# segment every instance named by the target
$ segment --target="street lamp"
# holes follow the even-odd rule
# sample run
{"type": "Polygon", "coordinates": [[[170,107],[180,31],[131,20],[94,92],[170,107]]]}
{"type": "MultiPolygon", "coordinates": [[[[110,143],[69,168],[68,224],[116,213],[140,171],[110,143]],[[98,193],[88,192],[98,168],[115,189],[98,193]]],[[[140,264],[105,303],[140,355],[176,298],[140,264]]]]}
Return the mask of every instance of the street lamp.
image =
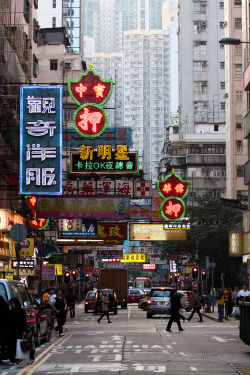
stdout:
{"type": "Polygon", "coordinates": [[[220,44],[225,45],[238,45],[242,43],[250,43],[250,42],[242,41],[239,39],[227,37],[222,38],[219,42],[220,44]]]}

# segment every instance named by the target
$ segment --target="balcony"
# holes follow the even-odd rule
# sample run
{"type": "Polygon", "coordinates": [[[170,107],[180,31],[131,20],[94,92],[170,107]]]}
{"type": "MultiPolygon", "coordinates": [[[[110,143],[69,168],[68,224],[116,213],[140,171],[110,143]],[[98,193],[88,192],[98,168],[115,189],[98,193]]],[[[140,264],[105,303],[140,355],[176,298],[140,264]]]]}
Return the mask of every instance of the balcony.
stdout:
{"type": "Polygon", "coordinates": [[[247,114],[244,118],[244,138],[248,138],[249,137],[250,129],[250,112],[249,110],[247,114]]]}

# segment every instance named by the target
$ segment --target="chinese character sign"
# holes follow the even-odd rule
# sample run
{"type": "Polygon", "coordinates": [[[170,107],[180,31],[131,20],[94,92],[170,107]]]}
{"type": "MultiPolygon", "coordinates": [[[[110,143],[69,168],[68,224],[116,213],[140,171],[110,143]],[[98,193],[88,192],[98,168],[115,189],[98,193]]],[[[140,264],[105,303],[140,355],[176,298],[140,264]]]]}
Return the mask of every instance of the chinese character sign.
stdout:
{"type": "Polygon", "coordinates": [[[113,83],[112,79],[107,81],[103,80],[101,76],[94,71],[90,64],[90,69],[81,75],[78,80],[73,80],[69,78],[68,86],[70,94],[73,99],[79,106],[74,115],[73,119],[73,123],[76,130],[82,137],[93,138],[98,136],[104,132],[107,126],[108,119],[106,113],[102,107],[102,106],[109,98],[113,89],[113,83]]]}
{"type": "Polygon", "coordinates": [[[173,172],[166,177],[164,181],[157,180],[157,186],[159,194],[163,198],[163,202],[161,204],[161,213],[164,218],[169,221],[177,221],[181,219],[184,215],[186,210],[184,199],[188,192],[189,188],[189,180],[184,180],[178,175],[173,172]]]}
{"type": "Polygon", "coordinates": [[[236,231],[234,232],[229,232],[229,256],[242,256],[243,246],[243,232],[241,231],[236,231]]]}
{"type": "Polygon", "coordinates": [[[58,195],[62,194],[62,86],[21,86],[20,117],[20,194],[34,194],[39,195],[43,194],[58,195]]]}

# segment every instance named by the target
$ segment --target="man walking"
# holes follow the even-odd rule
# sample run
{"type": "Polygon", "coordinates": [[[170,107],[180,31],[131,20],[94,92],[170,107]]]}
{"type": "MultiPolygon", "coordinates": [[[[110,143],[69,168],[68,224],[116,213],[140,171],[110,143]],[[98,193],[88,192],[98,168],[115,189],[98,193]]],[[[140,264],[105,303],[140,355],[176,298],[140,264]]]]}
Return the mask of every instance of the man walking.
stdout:
{"type": "Polygon", "coordinates": [[[185,330],[181,327],[179,312],[180,308],[182,308],[182,306],[180,302],[180,299],[177,293],[177,290],[175,289],[174,288],[171,292],[170,297],[171,305],[170,314],[171,314],[166,330],[168,332],[172,332],[171,329],[171,327],[174,320],[177,324],[180,332],[185,330]]]}
{"type": "Polygon", "coordinates": [[[224,290],[219,288],[217,288],[216,295],[216,302],[218,306],[218,322],[223,322],[223,318],[224,302],[224,290]]]}
{"type": "Polygon", "coordinates": [[[55,302],[52,302],[52,309],[55,311],[58,324],[55,328],[55,331],[59,331],[59,335],[61,336],[65,336],[64,335],[62,328],[65,323],[66,317],[67,308],[67,304],[65,299],[66,298],[62,297],[62,291],[61,289],[57,289],[57,294],[55,300],[55,302]]]}
{"type": "Polygon", "coordinates": [[[250,300],[250,291],[248,291],[248,289],[247,284],[244,284],[242,290],[239,291],[237,298],[237,303],[240,299],[240,301],[245,300],[243,301],[249,302],[250,300]]]}
{"type": "Polygon", "coordinates": [[[200,312],[200,310],[202,306],[200,298],[198,294],[193,289],[191,299],[191,303],[193,307],[193,308],[192,312],[190,316],[187,320],[190,321],[195,313],[197,313],[200,319],[199,322],[203,322],[203,320],[202,316],[200,312]]]}
{"type": "Polygon", "coordinates": [[[109,314],[109,300],[106,294],[106,292],[107,291],[103,290],[101,299],[102,307],[102,313],[101,317],[96,321],[99,323],[100,323],[100,321],[106,314],[108,321],[108,323],[113,323],[110,321],[109,314]]]}

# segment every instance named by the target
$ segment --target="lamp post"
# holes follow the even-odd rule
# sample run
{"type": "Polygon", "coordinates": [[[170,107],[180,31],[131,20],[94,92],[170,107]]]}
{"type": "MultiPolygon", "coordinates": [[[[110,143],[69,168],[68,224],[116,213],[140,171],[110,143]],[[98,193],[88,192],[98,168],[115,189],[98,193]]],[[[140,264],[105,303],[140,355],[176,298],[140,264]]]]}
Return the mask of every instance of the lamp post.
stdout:
{"type": "Polygon", "coordinates": [[[238,45],[243,43],[248,44],[250,43],[250,42],[246,41],[240,41],[242,40],[235,38],[225,37],[223,38],[218,42],[222,45],[238,45]]]}

